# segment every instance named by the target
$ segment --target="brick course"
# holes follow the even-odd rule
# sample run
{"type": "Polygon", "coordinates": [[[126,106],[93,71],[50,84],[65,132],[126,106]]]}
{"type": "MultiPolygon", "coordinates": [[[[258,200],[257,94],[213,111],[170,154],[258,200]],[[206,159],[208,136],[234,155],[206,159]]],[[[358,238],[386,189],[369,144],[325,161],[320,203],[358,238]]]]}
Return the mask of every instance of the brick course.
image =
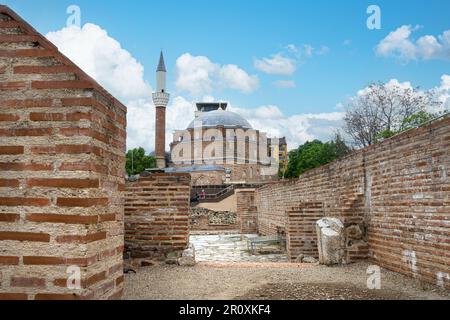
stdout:
{"type": "Polygon", "coordinates": [[[125,244],[127,252],[134,258],[149,258],[162,259],[167,253],[180,252],[188,247],[189,239],[190,199],[190,175],[182,173],[172,173],[168,174],[156,173],[141,177],[135,182],[127,182],[125,188],[125,244]]]}
{"type": "Polygon", "coordinates": [[[58,52],[57,48],[8,8],[0,5],[0,44],[10,43],[0,51],[0,236],[0,299],[95,299],[120,298],[123,284],[116,280],[122,276],[123,232],[123,192],[120,187],[124,182],[126,108],[62,54],[58,52]],[[73,265],[80,266],[81,282],[87,284],[81,289],[68,289],[65,284],[68,276],[67,267],[73,265]],[[104,275],[95,281],[88,281],[96,274],[104,275]]]}
{"type": "MultiPolygon", "coordinates": [[[[258,231],[263,234],[276,234],[277,226],[296,231],[297,237],[304,221],[309,219],[313,220],[323,216],[341,217],[346,227],[359,226],[364,234],[364,239],[347,242],[347,254],[350,261],[362,259],[368,256],[374,263],[391,270],[448,288],[450,288],[449,266],[450,262],[450,202],[449,198],[450,154],[450,119],[446,118],[423,127],[405,132],[376,145],[358,151],[344,158],[319,168],[307,172],[298,179],[269,184],[256,190],[256,204],[258,208],[258,231]],[[301,206],[306,203],[322,203],[322,212],[308,213],[301,206]]],[[[300,235],[306,237],[311,232],[301,231],[300,235]]]]}

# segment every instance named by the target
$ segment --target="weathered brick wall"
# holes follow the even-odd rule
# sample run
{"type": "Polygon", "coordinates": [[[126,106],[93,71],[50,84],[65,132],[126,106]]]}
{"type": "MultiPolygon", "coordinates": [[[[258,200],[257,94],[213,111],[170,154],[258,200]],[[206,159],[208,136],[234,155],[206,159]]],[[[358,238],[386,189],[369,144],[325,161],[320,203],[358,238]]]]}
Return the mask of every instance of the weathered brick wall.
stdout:
{"type": "Polygon", "coordinates": [[[0,299],[89,299],[120,298],[123,285],[122,257],[123,245],[123,204],[126,109],[66,58],[60,54],[54,46],[6,7],[0,6],[0,283],[0,299]],[[81,274],[81,289],[67,289],[68,266],[79,266],[81,274]]]}
{"type": "Polygon", "coordinates": [[[270,184],[256,190],[259,232],[263,234],[276,234],[276,226],[287,227],[287,212],[303,203],[312,202],[323,202],[323,216],[336,216],[342,218],[346,226],[359,226],[369,244],[369,250],[363,241],[350,241],[347,254],[355,259],[364,258],[364,252],[368,252],[375,263],[392,270],[450,288],[450,224],[449,178],[450,172],[450,119],[446,118],[424,127],[409,131],[378,144],[358,151],[340,160],[303,174],[299,179],[270,184]]]}
{"type": "Polygon", "coordinates": [[[286,213],[287,217],[286,244],[289,261],[295,261],[300,254],[301,254],[318,258],[317,242],[317,238],[315,226],[316,221],[323,217],[323,202],[306,202],[300,204],[299,207],[288,208],[286,213]]]}
{"type": "Polygon", "coordinates": [[[190,196],[190,175],[183,173],[172,173],[168,174],[157,173],[146,176],[142,176],[135,182],[126,182],[125,205],[125,245],[132,258],[149,258],[162,259],[167,253],[180,252],[186,248],[189,242],[190,196]]]}
{"type": "Polygon", "coordinates": [[[237,208],[237,216],[238,224],[240,227],[240,233],[244,234],[248,234],[257,233],[258,228],[257,217],[257,209],[255,205],[255,189],[244,190],[246,189],[239,189],[235,191],[236,196],[237,208]]]}
{"type": "Polygon", "coordinates": [[[450,131],[450,117],[433,124],[402,135],[367,151],[366,166],[366,205],[370,207],[368,233],[369,248],[374,261],[379,264],[393,270],[433,283],[450,288],[450,131]]]}

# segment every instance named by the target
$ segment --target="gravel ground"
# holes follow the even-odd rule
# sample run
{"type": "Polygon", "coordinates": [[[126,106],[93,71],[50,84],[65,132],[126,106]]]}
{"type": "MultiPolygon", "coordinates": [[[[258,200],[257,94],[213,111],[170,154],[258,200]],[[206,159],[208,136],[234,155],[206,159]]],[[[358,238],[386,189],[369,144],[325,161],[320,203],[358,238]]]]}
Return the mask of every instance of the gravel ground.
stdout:
{"type": "Polygon", "coordinates": [[[450,293],[386,270],[382,270],[381,279],[381,290],[368,290],[366,286],[367,276],[366,272],[368,263],[360,263],[336,267],[328,267],[316,265],[277,263],[222,263],[218,264],[210,263],[201,263],[193,267],[184,267],[165,265],[142,268],[138,269],[136,274],[125,274],[125,299],[179,300],[197,300],[268,299],[424,299],[450,299],[450,293]]]}

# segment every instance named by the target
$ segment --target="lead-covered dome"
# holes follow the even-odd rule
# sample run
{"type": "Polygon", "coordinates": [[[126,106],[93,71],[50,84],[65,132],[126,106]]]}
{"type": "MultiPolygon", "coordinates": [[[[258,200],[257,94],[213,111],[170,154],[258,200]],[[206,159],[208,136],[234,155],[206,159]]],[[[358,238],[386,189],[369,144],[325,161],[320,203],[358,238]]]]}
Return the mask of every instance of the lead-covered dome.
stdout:
{"type": "Polygon", "coordinates": [[[214,127],[221,126],[234,128],[238,128],[251,129],[252,127],[246,119],[236,113],[229,111],[218,109],[220,110],[216,110],[203,113],[189,124],[188,129],[192,129],[195,127],[214,127]]]}

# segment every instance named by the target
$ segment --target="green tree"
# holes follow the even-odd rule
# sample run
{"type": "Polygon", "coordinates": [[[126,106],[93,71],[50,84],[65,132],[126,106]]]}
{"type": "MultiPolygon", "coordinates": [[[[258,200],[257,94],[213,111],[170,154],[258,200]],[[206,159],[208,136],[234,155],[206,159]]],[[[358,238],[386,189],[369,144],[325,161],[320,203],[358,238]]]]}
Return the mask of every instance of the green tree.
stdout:
{"type": "Polygon", "coordinates": [[[145,154],[144,148],[141,147],[129,150],[126,155],[126,171],[128,175],[134,175],[139,174],[147,169],[154,168],[156,167],[156,159],[152,156],[145,154]]]}
{"type": "Polygon", "coordinates": [[[387,129],[380,132],[376,135],[376,142],[378,142],[391,137],[402,132],[421,126],[439,116],[440,114],[429,113],[429,112],[423,110],[406,117],[402,122],[398,130],[391,130],[387,129]]]}
{"type": "Polygon", "coordinates": [[[342,137],[341,133],[338,130],[335,135],[334,141],[330,142],[335,145],[334,146],[337,158],[343,157],[344,156],[348,154],[352,151],[350,147],[346,144],[342,137]]]}
{"type": "Polygon", "coordinates": [[[316,140],[311,142],[307,142],[295,150],[292,150],[289,154],[289,161],[287,170],[285,176],[289,178],[293,178],[297,177],[308,170],[319,167],[347,154],[351,151],[345,143],[340,135],[338,133],[334,140],[326,143],[316,140]]]}

